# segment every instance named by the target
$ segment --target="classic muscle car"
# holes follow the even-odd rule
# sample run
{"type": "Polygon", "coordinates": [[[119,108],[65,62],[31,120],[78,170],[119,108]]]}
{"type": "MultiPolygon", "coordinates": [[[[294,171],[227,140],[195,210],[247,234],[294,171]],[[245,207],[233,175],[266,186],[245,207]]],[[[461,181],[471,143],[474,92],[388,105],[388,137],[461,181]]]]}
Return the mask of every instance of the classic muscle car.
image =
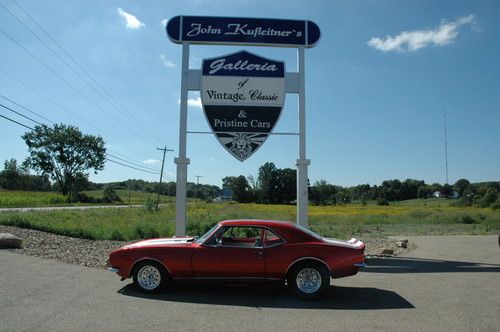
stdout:
{"type": "Polygon", "coordinates": [[[173,280],[184,279],[273,280],[287,283],[300,299],[314,299],[323,294],[330,284],[330,277],[337,278],[355,275],[360,267],[364,267],[364,245],[361,241],[354,239],[343,241],[325,238],[307,229],[288,222],[280,221],[250,220],[230,220],[220,222],[201,237],[176,237],[145,240],[125,246],[110,253],[108,262],[109,270],[116,273],[124,279],[132,277],[135,285],[139,290],[148,293],[156,292],[173,280]]]}

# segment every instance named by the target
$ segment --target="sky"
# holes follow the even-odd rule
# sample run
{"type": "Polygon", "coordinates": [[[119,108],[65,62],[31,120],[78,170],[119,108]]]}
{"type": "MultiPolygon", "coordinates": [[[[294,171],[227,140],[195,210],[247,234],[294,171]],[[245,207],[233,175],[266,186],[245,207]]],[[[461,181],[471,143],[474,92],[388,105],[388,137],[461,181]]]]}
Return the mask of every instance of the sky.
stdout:
{"type": "MultiPolygon", "coordinates": [[[[166,36],[164,28],[167,20],[177,15],[226,16],[311,20],[319,26],[322,38],[314,48],[306,49],[305,60],[306,90],[307,158],[311,160],[309,178],[311,183],[321,179],[337,185],[378,184],[387,179],[419,179],[431,183],[446,183],[443,113],[446,109],[447,125],[449,184],[463,177],[473,182],[500,180],[500,1],[317,1],[228,0],[96,1],[44,1],[0,0],[0,104],[39,122],[53,121],[76,125],[85,133],[103,136],[113,160],[140,170],[109,162],[103,171],[89,177],[94,182],[120,181],[131,178],[157,181],[163,153],[156,149],[164,146],[175,151],[166,153],[164,181],[175,180],[174,158],[178,155],[181,63],[181,46],[173,43],[166,36]]],[[[274,162],[278,168],[294,168],[298,154],[298,139],[294,136],[271,136],[256,153],[242,163],[229,154],[212,134],[189,134],[187,139],[188,181],[209,184],[221,185],[224,176],[258,175],[258,168],[266,162],[274,162]]],[[[269,58],[285,61],[287,72],[297,71],[297,50],[292,48],[197,45],[190,48],[190,69],[199,69],[202,59],[219,56],[244,49],[269,58]]],[[[0,161],[12,158],[22,161],[28,156],[27,147],[21,137],[28,129],[0,117],[0,161]]],[[[298,132],[297,95],[287,94],[281,117],[274,130],[278,132],[298,132]]],[[[189,92],[188,131],[209,131],[198,92],[189,92]]],[[[30,127],[36,123],[0,106],[0,114],[30,127]]]]}

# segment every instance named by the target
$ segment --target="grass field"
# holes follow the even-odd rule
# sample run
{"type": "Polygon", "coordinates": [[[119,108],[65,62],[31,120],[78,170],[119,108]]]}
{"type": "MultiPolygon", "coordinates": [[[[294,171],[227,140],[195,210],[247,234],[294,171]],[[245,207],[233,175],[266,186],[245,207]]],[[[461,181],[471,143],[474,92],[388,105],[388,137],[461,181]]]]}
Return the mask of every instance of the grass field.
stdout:
{"type": "Polygon", "coordinates": [[[8,191],[2,190],[0,193],[0,207],[33,207],[48,206],[52,206],[67,205],[66,197],[58,193],[50,192],[41,192],[19,191],[8,191]]]}
{"type": "MultiPolygon", "coordinates": [[[[129,197],[130,199],[130,205],[139,205],[144,204],[145,200],[148,196],[152,196],[156,198],[157,194],[153,194],[145,192],[135,191],[131,191],[120,189],[116,190],[116,192],[121,199],[124,204],[129,204],[129,197]]],[[[85,194],[93,197],[100,198],[103,196],[103,190],[92,190],[90,191],[84,191],[85,194]]],[[[164,195],[160,195],[160,204],[163,204],[175,202],[175,197],[164,195]]]]}
{"type": "MultiPolygon", "coordinates": [[[[346,238],[353,236],[358,238],[381,237],[392,235],[495,234],[500,233],[500,211],[480,208],[461,208],[450,206],[447,200],[414,200],[413,202],[382,206],[371,205],[313,206],[309,207],[309,223],[311,228],[324,236],[346,238]]],[[[97,209],[73,211],[50,211],[0,214],[0,224],[37,229],[70,236],[95,239],[131,240],[152,237],[172,236],[175,231],[175,205],[167,205],[156,213],[149,213],[140,208],[114,209],[97,209]]],[[[274,219],[295,221],[296,207],[289,205],[234,204],[230,203],[220,204],[193,203],[188,205],[188,215],[187,234],[199,236],[220,220],[245,218],[274,219]]]]}
{"type": "MultiPolygon", "coordinates": [[[[42,192],[20,191],[6,191],[2,190],[0,193],[0,208],[32,207],[53,206],[78,205],[94,205],[91,203],[86,203],[68,204],[66,200],[66,196],[53,192],[42,192]]],[[[144,193],[146,192],[130,191],[130,204],[135,205],[142,205],[148,196],[152,196],[156,199],[156,194],[144,193]]],[[[114,204],[129,204],[129,190],[116,190],[117,193],[122,200],[122,203],[115,202],[114,204]]],[[[84,194],[98,198],[103,197],[103,190],[84,191],[84,194]]],[[[160,195],[160,203],[165,204],[176,200],[170,196],[160,195]]],[[[97,205],[105,205],[105,203],[100,203],[97,205]]]]}

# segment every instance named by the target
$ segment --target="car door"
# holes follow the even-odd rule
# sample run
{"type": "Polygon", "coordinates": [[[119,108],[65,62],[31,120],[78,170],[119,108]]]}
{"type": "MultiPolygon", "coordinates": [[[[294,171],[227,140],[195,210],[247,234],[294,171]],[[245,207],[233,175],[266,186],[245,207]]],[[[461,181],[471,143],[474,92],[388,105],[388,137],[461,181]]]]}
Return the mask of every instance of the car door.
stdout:
{"type": "Polygon", "coordinates": [[[265,268],[262,243],[263,233],[263,229],[258,227],[231,226],[233,227],[224,227],[218,232],[206,243],[198,248],[193,255],[193,272],[196,277],[216,277],[239,278],[247,278],[260,277],[264,276],[265,268]]]}

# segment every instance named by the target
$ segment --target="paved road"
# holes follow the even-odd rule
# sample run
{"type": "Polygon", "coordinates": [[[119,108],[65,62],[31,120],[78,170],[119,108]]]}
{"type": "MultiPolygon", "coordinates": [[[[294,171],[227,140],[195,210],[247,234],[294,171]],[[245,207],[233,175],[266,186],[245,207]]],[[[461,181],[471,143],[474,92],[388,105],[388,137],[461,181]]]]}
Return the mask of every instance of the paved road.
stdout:
{"type": "Polygon", "coordinates": [[[500,251],[496,236],[452,236],[446,237],[421,237],[409,238],[419,247],[407,257],[370,259],[368,268],[357,276],[333,281],[326,297],[318,302],[302,302],[295,299],[292,294],[282,287],[203,286],[184,285],[155,296],[145,296],[134,291],[129,281],[120,282],[117,277],[106,271],[81,267],[0,251],[0,331],[47,331],[104,330],[108,331],[165,330],[243,331],[300,330],[329,331],[347,330],[414,331],[497,331],[500,324],[500,251]]]}

